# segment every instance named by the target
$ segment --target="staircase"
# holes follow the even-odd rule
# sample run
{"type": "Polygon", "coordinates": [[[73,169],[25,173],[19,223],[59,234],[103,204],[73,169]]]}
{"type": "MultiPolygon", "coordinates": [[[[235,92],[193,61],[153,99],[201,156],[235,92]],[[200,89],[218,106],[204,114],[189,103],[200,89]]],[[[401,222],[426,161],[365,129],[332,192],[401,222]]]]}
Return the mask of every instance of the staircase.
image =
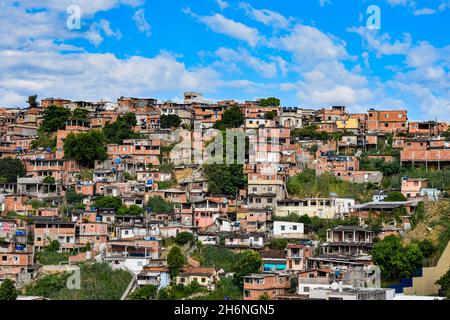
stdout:
{"type": "Polygon", "coordinates": [[[439,286],[434,283],[441,278],[450,268],[450,241],[446,247],[439,260],[435,267],[427,267],[423,268],[423,272],[421,277],[416,277],[412,278],[412,287],[404,287],[404,295],[421,295],[423,296],[438,295],[439,286]]]}

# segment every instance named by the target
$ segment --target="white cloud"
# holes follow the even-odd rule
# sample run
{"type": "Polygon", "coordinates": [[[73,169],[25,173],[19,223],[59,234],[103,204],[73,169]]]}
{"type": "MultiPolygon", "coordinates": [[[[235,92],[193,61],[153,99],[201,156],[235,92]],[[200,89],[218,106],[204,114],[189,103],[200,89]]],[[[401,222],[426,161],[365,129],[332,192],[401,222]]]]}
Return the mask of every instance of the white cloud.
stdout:
{"type": "MultiPolygon", "coordinates": [[[[258,74],[264,78],[274,78],[277,74],[277,64],[273,62],[271,63],[266,62],[259,58],[250,55],[246,49],[240,48],[235,50],[222,47],[215,51],[215,55],[220,58],[226,68],[230,68],[230,64],[243,65],[247,66],[258,73],[258,74]]],[[[239,70],[239,68],[235,67],[234,70],[239,70]]]]}
{"type": "Polygon", "coordinates": [[[189,69],[182,63],[176,60],[172,54],[164,52],[152,58],[147,58],[135,56],[127,59],[120,59],[111,54],[80,53],[62,54],[56,51],[46,52],[2,50],[0,54],[0,105],[25,105],[26,96],[36,93],[41,97],[55,96],[86,100],[112,100],[122,95],[144,96],[168,93],[175,94],[185,90],[201,90],[210,92],[223,85],[217,72],[210,68],[189,69]]]}
{"type": "Polygon", "coordinates": [[[14,1],[21,7],[26,8],[38,8],[49,9],[53,11],[66,12],[67,8],[72,5],[80,6],[82,15],[92,16],[101,11],[107,11],[117,7],[121,5],[125,5],[133,7],[142,6],[145,2],[145,0],[77,0],[41,0],[37,1],[33,0],[18,0],[14,1]]]}
{"type": "Polygon", "coordinates": [[[122,36],[121,32],[119,30],[115,31],[111,30],[111,25],[109,21],[105,19],[103,19],[98,22],[92,23],[89,30],[86,34],[86,38],[94,45],[98,45],[103,41],[102,32],[105,36],[109,37],[113,37],[119,40],[122,36]]]}
{"type": "Polygon", "coordinates": [[[275,27],[273,28],[278,28],[283,29],[288,28],[290,24],[289,20],[282,15],[276,12],[270,10],[264,9],[259,10],[254,8],[248,3],[244,2],[245,3],[240,3],[239,7],[245,10],[246,14],[253,19],[262,23],[265,25],[269,25],[275,27]]]}
{"type": "Polygon", "coordinates": [[[220,9],[223,10],[229,7],[229,5],[227,1],[221,0],[216,0],[216,2],[220,9]]]}
{"type": "Polygon", "coordinates": [[[410,34],[406,33],[405,32],[403,40],[396,40],[393,42],[391,42],[391,36],[387,33],[381,33],[377,30],[371,30],[365,27],[354,27],[347,29],[347,31],[359,34],[364,41],[369,50],[374,51],[378,57],[386,55],[402,55],[408,52],[411,47],[412,38],[410,34]]]}
{"type": "Polygon", "coordinates": [[[227,18],[220,14],[215,14],[211,16],[199,16],[193,13],[188,9],[184,12],[190,14],[195,17],[200,21],[204,23],[214,32],[226,35],[233,38],[247,42],[250,45],[255,47],[258,42],[259,38],[259,34],[257,29],[249,27],[244,24],[227,18]]]}
{"type": "Polygon", "coordinates": [[[390,4],[392,6],[408,6],[415,7],[416,5],[416,1],[412,0],[386,0],[388,4],[390,4]]]}
{"type": "Polygon", "coordinates": [[[269,41],[269,45],[274,48],[285,50],[292,53],[297,63],[305,68],[309,68],[323,61],[330,61],[350,58],[345,48],[345,42],[327,35],[318,29],[314,27],[303,25],[296,25],[290,32],[288,35],[274,38],[269,41]]]}
{"type": "Polygon", "coordinates": [[[417,16],[424,15],[431,15],[436,13],[437,11],[437,10],[429,8],[421,8],[423,9],[418,9],[413,11],[413,14],[417,16]]]}
{"type": "Polygon", "coordinates": [[[140,33],[144,33],[145,34],[149,37],[151,34],[151,26],[147,21],[145,17],[145,9],[139,9],[134,13],[133,17],[132,17],[135,22],[138,29],[140,33]]]}

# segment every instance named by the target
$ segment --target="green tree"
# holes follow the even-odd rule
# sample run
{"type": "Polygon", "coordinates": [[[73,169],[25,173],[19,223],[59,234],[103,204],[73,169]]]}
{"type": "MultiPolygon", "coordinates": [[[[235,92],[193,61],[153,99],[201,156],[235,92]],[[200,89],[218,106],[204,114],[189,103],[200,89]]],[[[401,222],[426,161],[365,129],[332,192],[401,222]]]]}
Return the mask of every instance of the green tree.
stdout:
{"type": "Polygon", "coordinates": [[[419,241],[416,243],[418,246],[422,254],[425,258],[429,258],[430,257],[435,253],[436,249],[432,242],[430,240],[426,239],[419,241]]]}
{"type": "Polygon", "coordinates": [[[377,242],[374,246],[371,252],[372,257],[375,263],[380,267],[382,276],[388,280],[399,280],[406,277],[410,277],[416,268],[420,267],[423,261],[423,255],[419,248],[415,243],[408,246],[403,246],[399,238],[392,235],[386,237],[382,240],[377,242]]]}
{"type": "Polygon", "coordinates": [[[137,205],[132,205],[128,207],[124,205],[121,205],[117,210],[117,214],[120,215],[131,215],[138,216],[143,214],[144,213],[144,209],[141,207],[137,205]]]}
{"type": "Polygon", "coordinates": [[[38,131],[38,135],[37,139],[33,140],[31,144],[31,148],[49,148],[53,150],[57,147],[56,146],[57,141],[56,136],[52,136],[52,134],[44,131],[45,130],[39,129],[38,131]]]}
{"type": "Polygon", "coordinates": [[[101,130],[92,130],[91,131],[83,133],[76,134],[72,133],[69,134],[64,141],[64,158],[75,160],[79,162],[81,166],[88,167],[93,167],[96,160],[103,160],[107,159],[107,155],[105,142],[105,138],[101,130]]]}
{"type": "Polygon", "coordinates": [[[246,185],[246,176],[243,171],[243,166],[238,164],[225,165],[221,164],[213,164],[209,165],[205,165],[204,168],[205,175],[208,181],[208,188],[209,192],[213,195],[223,195],[234,196],[237,194],[238,190],[244,188],[246,185]]]}
{"type": "Polygon", "coordinates": [[[167,257],[167,263],[169,267],[171,275],[172,278],[175,279],[179,272],[181,268],[185,265],[186,261],[186,259],[182,253],[181,254],[181,249],[177,246],[173,246],[169,253],[167,257]]]}
{"type": "Polygon", "coordinates": [[[171,115],[161,115],[160,120],[160,124],[161,128],[165,129],[170,128],[178,128],[182,122],[180,117],[177,115],[169,114],[171,115]]]}
{"type": "Polygon", "coordinates": [[[175,238],[175,242],[181,245],[183,245],[194,240],[194,237],[192,233],[188,232],[181,232],[177,234],[175,238]]]}
{"type": "Polygon", "coordinates": [[[43,183],[46,184],[55,184],[55,178],[52,176],[47,176],[43,179],[43,183]]]}
{"type": "Polygon", "coordinates": [[[270,300],[270,298],[267,293],[263,293],[263,294],[259,296],[258,300],[270,300]]]}
{"type": "Polygon", "coordinates": [[[400,192],[395,191],[388,194],[388,196],[383,200],[386,201],[405,201],[407,200],[405,196],[400,192]]]}
{"type": "Polygon", "coordinates": [[[86,109],[80,108],[76,108],[72,113],[71,119],[83,121],[87,121],[88,119],[89,111],[86,109]]]}
{"type": "Polygon", "coordinates": [[[114,123],[108,123],[104,126],[103,130],[107,143],[122,144],[123,140],[130,139],[136,139],[141,136],[133,131],[134,126],[136,126],[137,122],[136,117],[134,113],[128,113],[121,117],[120,115],[114,123]]]}
{"type": "Polygon", "coordinates": [[[49,244],[45,247],[46,251],[52,252],[56,252],[59,251],[60,247],[60,244],[58,240],[51,240],[49,244]]]}
{"type": "Polygon", "coordinates": [[[16,299],[18,295],[18,290],[16,289],[13,281],[9,279],[5,279],[2,283],[0,287],[0,300],[4,301],[7,300],[16,300],[16,299]]]}
{"type": "Polygon", "coordinates": [[[0,158],[0,177],[4,178],[4,182],[10,183],[13,182],[17,182],[17,177],[21,177],[25,176],[26,172],[25,168],[22,162],[18,159],[14,159],[10,157],[5,157],[7,158],[0,158]]]}
{"type": "Polygon", "coordinates": [[[116,210],[120,209],[119,208],[122,204],[122,200],[120,197],[110,196],[101,196],[101,197],[95,200],[95,207],[98,208],[111,208],[116,210]]]}
{"type": "Polygon", "coordinates": [[[84,197],[82,194],[78,194],[75,190],[74,188],[70,188],[66,191],[65,195],[65,199],[69,205],[77,205],[82,203],[84,197]]]}
{"type": "Polygon", "coordinates": [[[262,99],[259,102],[260,107],[261,106],[268,106],[272,107],[276,106],[280,106],[280,99],[273,97],[268,97],[270,98],[262,99]]]}
{"type": "Polygon", "coordinates": [[[70,119],[71,114],[70,110],[62,107],[50,106],[44,110],[43,115],[43,121],[40,129],[46,132],[55,132],[65,127],[66,121],[70,119]]]}
{"type": "Polygon", "coordinates": [[[234,277],[236,282],[242,285],[243,281],[243,277],[248,275],[252,273],[256,273],[260,271],[262,264],[262,259],[258,252],[251,250],[247,250],[242,252],[234,270],[235,272],[234,277]]]}
{"type": "Polygon", "coordinates": [[[286,239],[273,239],[268,243],[268,247],[273,250],[282,250],[286,249],[288,242],[286,239]]]}
{"type": "Polygon", "coordinates": [[[35,108],[39,106],[39,103],[37,99],[38,96],[36,95],[31,95],[33,96],[28,96],[27,102],[30,108],[35,108]]]}
{"type": "Polygon", "coordinates": [[[325,141],[330,139],[330,137],[327,132],[319,131],[316,125],[311,125],[298,129],[298,128],[291,130],[291,139],[299,138],[301,140],[321,140],[325,141]]]}
{"type": "Polygon", "coordinates": [[[269,111],[264,114],[264,118],[268,120],[272,120],[277,116],[277,112],[273,110],[271,111],[269,111]]]}
{"type": "Polygon", "coordinates": [[[158,196],[154,197],[150,197],[147,204],[147,207],[149,207],[153,213],[173,213],[174,211],[174,205],[171,203],[158,196]]]}
{"type": "Polygon", "coordinates": [[[240,110],[238,106],[233,106],[232,108],[225,110],[222,116],[222,120],[217,121],[214,125],[214,129],[224,130],[228,128],[238,128],[244,124],[244,117],[240,110]]]}
{"type": "Polygon", "coordinates": [[[131,300],[154,300],[156,297],[158,289],[156,286],[152,285],[145,285],[130,294],[128,298],[131,300]]]}

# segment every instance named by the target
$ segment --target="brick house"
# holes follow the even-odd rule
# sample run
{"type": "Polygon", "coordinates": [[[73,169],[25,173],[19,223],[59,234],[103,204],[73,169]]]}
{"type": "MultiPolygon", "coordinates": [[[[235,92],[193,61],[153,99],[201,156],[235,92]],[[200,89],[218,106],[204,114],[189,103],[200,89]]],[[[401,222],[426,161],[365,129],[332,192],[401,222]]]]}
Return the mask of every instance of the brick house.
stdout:
{"type": "Polygon", "coordinates": [[[285,295],[286,290],[290,288],[290,276],[285,274],[271,273],[264,273],[260,274],[254,274],[244,277],[244,283],[243,300],[259,300],[261,296],[267,295],[269,299],[273,299],[280,295],[285,295]]]}

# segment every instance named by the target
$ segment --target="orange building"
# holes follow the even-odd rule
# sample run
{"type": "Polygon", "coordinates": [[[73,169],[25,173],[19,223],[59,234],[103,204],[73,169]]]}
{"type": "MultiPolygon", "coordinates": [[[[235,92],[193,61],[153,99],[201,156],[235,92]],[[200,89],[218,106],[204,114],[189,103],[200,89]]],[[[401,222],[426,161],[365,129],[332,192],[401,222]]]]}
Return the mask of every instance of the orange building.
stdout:
{"type": "Polygon", "coordinates": [[[244,300],[259,300],[262,296],[266,296],[271,300],[280,295],[285,295],[286,290],[290,288],[290,279],[289,275],[273,273],[264,273],[262,274],[254,274],[244,277],[244,290],[243,292],[244,300]]]}
{"type": "Polygon", "coordinates": [[[368,110],[367,131],[385,132],[394,133],[392,132],[402,131],[406,132],[408,128],[407,127],[407,110],[394,110],[380,111],[373,109],[368,110]]]}

